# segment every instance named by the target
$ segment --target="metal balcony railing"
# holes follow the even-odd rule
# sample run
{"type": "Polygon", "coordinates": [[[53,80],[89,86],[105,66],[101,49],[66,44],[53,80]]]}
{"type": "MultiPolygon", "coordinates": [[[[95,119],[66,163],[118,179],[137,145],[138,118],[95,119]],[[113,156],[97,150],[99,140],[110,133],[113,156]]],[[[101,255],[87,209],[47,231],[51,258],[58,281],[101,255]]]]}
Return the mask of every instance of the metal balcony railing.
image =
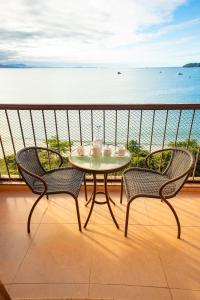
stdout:
{"type": "MultiPolygon", "coordinates": [[[[144,158],[151,151],[173,145],[179,147],[184,147],[190,150],[195,155],[195,166],[190,178],[191,181],[196,182],[200,179],[200,160],[199,156],[200,130],[200,104],[140,104],[136,105],[132,104],[103,105],[97,104],[76,105],[72,104],[66,105],[48,105],[0,104],[0,179],[18,180],[19,177],[14,158],[17,151],[23,147],[34,146],[42,146],[57,149],[64,157],[73,148],[80,144],[82,145],[90,143],[97,135],[102,139],[104,144],[125,144],[132,153],[132,165],[143,166],[144,158]]],[[[158,160],[159,164],[157,168],[162,169],[163,157],[158,160]]],[[[51,164],[50,159],[48,164],[51,164]]]]}

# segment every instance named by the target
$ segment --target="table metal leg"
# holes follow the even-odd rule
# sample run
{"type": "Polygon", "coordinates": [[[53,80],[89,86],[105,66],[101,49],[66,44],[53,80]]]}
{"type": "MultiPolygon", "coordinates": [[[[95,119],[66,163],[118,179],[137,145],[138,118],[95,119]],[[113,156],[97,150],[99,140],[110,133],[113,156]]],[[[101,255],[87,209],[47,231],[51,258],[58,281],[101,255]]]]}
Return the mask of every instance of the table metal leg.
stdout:
{"type": "Polygon", "coordinates": [[[85,205],[87,207],[88,204],[92,201],[93,197],[93,191],[89,199],[85,205]]]}
{"type": "Polygon", "coordinates": [[[104,185],[106,198],[108,207],[113,220],[117,228],[119,229],[119,226],[116,220],[112,211],[110,203],[110,199],[107,189],[107,174],[104,174],[104,185]]]}
{"type": "Polygon", "coordinates": [[[111,208],[110,202],[114,203],[115,204],[113,200],[110,197],[108,193],[107,186],[107,174],[104,175],[104,192],[97,191],[97,186],[96,175],[97,174],[93,173],[93,191],[90,198],[86,204],[86,207],[90,201],[91,203],[92,201],[89,213],[86,221],[84,225],[84,228],[86,228],[91,216],[94,206],[95,202],[97,204],[103,205],[101,204],[107,204],[112,218],[117,228],[119,229],[119,226],[115,218],[111,208]],[[99,194],[103,194],[106,196],[106,200],[102,202],[103,201],[97,201],[96,199],[96,195],[99,194]]]}
{"type": "Polygon", "coordinates": [[[86,205],[90,202],[89,201],[92,201],[89,213],[86,221],[84,225],[84,228],[86,228],[88,223],[91,216],[92,211],[94,206],[96,194],[96,175],[97,174],[93,173],[93,191],[91,196],[91,200],[90,198],[89,200],[86,205]]]}

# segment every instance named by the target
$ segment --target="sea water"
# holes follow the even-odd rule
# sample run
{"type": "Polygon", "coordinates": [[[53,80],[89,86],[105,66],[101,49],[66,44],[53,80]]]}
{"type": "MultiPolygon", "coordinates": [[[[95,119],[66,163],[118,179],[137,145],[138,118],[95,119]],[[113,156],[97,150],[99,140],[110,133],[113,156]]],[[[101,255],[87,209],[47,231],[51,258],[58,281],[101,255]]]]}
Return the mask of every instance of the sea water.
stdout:
{"type": "MultiPolygon", "coordinates": [[[[200,68],[145,68],[141,69],[127,68],[73,68],[45,69],[31,68],[29,69],[0,69],[0,103],[31,104],[94,104],[99,103],[103,104],[116,103],[122,104],[147,103],[200,103],[200,68]]],[[[130,121],[128,130],[128,111],[118,111],[117,120],[117,135],[115,130],[116,122],[115,111],[105,111],[105,143],[127,143],[127,131],[129,130],[129,138],[139,141],[142,146],[148,149],[151,142],[154,148],[165,146],[176,139],[178,123],[179,125],[178,140],[184,140],[191,134],[191,138],[196,138],[200,143],[200,112],[196,110],[195,117],[192,111],[183,111],[180,119],[180,110],[175,111],[156,111],[155,116],[152,111],[143,111],[142,117],[140,111],[132,111],[130,115],[130,121]],[[152,136],[152,124],[154,118],[154,127],[152,136]],[[192,131],[190,126],[193,121],[192,131]]],[[[17,111],[8,111],[11,128],[17,150],[23,147],[22,137],[17,111]]],[[[12,142],[4,111],[0,111],[0,133],[7,154],[13,152],[12,142]]],[[[20,111],[21,120],[27,147],[35,144],[29,111],[20,111]]],[[[81,111],[81,128],[83,143],[91,142],[92,136],[91,111],[81,111]]],[[[33,110],[32,114],[37,144],[44,144],[45,136],[42,112],[33,110]]],[[[70,138],[76,146],[80,140],[80,131],[79,116],[77,111],[69,111],[70,138]]],[[[66,111],[57,111],[57,126],[60,140],[69,140],[66,111]]],[[[48,138],[56,135],[55,118],[53,111],[45,111],[45,116],[48,138]]],[[[97,127],[100,127],[100,135],[103,139],[103,111],[93,111],[93,127],[94,135],[97,135],[97,127]]]]}
{"type": "Polygon", "coordinates": [[[138,103],[193,103],[200,102],[200,68],[110,68],[103,68],[48,68],[10,69],[0,69],[0,103],[22,103],[27,104],[31,103],[35,104],[40,103],[60,103],[64,104],[73,103],[127,103],[131,104],[138,103]],[[180,73],[184,75],[177,75],[180,73]]]}

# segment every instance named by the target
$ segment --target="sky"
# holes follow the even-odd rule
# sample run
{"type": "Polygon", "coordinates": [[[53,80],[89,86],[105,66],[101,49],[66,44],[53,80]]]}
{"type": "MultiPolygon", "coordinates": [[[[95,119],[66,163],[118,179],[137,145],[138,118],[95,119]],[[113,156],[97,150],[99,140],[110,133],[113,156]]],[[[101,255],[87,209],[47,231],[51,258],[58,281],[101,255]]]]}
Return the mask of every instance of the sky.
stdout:
{"type": "Polygon", "coordinates": [[[60,66],[69,65],[122,64],[135,67],[178,66],[191,62],[200,62],[200,0],[0,0],[0,64],[17,63],[23,63],[33,65],[56,65],[60,66]]]}

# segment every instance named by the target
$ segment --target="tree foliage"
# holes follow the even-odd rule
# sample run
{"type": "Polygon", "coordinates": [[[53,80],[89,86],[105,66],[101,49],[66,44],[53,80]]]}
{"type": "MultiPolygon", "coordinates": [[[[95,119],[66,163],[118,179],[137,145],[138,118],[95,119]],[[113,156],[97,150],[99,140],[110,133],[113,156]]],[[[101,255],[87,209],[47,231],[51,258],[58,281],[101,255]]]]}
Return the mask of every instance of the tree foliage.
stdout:
{"type": "MultiPolygon", "coordinates": [[[[131,153],[131,166],[145,167],[145,158],[150,152],[143,147],[135,140],[130,140],[128,144],[128,149],[131,153]]],[[[68,166],[68,160],[66,155],[73,143],[70,144],[70,142],[65,140],[59,140],[58,142],[57,137],[53,136],[48,139],[48,148],[55,151],[59,151],[63,158],[64,162],[64,166],[68,166]]],[[[157,154],[153,155],[151,160],[149,162],[150,167],[157,170],[161,171],[165,169],[167,165],[171,155],[171,151],[167,151],[161,154],[157,154]]],[[[59,163],[58,155],[52,154],[42,150],[39,153],[40,160],[45,169],[48,170],[53,168],[58,167],[59,163]]],[[[187,140],[177,141],[176,147],[188,148],[187,149],[196,156],[198,149],[198,141],[195,139],[187,140]]],[[[17,175],[18,173],[17,168],[15,162],[15,158],[14,154],[6,155],[6,160],[8,165],[9,171],[11,175],[17,175]]],[[[0,171],[2,175],[7,175],[7,170],[6,165],[4,159],[0,158],[0,171]]],[[[197,162],[197,166],[195,176],[200,176],[200,156],[197,162]]],[[[175,147],[175,142],[169,142],[168,145],[170,147],[175,147]]]]}

